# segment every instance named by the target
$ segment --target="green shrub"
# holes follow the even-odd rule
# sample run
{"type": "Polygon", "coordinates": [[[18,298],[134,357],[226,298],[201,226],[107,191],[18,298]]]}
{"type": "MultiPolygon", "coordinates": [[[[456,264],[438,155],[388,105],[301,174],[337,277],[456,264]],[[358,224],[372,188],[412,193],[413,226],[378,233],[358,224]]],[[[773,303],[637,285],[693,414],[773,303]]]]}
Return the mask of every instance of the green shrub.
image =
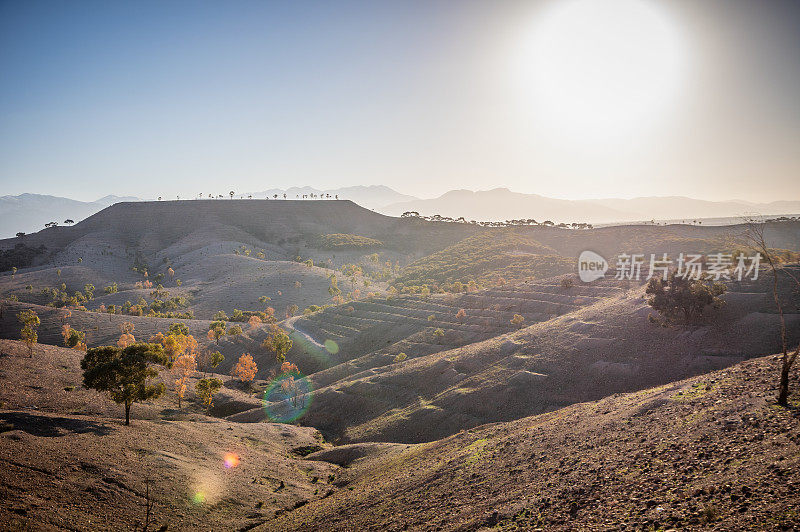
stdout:
{"type": "Polygon", "coordinates": [[[688,325],[703,321],[707,309],[719,309],[725,303],[720,297],[726,290],[726,286],[722,283],[704,279],[691,279],[687,276],[678,276],[672,271],[666,280],[660,277],[652,277],[647,285],[646,292],[650,297],[648,304],[657,311],[666,321],[688,325]]]}

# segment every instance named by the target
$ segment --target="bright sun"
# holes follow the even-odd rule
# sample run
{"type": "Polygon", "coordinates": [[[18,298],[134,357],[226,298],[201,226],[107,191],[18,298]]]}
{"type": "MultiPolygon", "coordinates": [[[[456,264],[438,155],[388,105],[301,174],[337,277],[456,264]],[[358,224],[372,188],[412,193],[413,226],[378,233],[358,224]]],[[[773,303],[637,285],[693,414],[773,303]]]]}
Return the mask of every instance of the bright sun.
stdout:
{"type": "Polygon", "coordinates": [[[540,15],[530,32],[523,56],[527,98],[533,97],[535,120],[547,123],[553,131],[567,136],[571,139],[601,144],[628,139],[638,134],[668,109],[676,95],[684,76],[684,56],[681,36],[667,16],[647,0],[564,0],[555,4],[540,15]]]}

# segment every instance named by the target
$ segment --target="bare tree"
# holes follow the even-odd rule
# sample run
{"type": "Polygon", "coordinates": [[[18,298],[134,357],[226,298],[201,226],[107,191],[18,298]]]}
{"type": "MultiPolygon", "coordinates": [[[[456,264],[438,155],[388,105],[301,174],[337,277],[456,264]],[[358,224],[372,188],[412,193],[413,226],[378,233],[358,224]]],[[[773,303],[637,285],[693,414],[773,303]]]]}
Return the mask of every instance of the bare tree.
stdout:
{"type": "MultiPolygon", "coordinates": [[[[134,526],[133,530],[137,532],[141,530],[141,532],[148,532],[149,528],[152,523],[153,519],[154,502],[150,492],[150,487],[153,481],[153,473],[151,464],[145,464],[145,451],[140,450],[135,451],[139,464],[139,471],[143,473],[145,488],[143,496],[144,500],[144,508],[145,514],[143,522],[137,522],[134,526]]],[[[165,530],[167,528],[161,527],[165,530]]]]}
{"type": "Polygon", "coordinates": [[[778,270],[783,271],[800,286],[800,281],[777,264],[776,258],[768,247],[764,233],[767,224],[748,218],[745,238],[756,251],[762,255],[767,262],[772,274],[772,290],[773,300],[779,313],[782,355],[782,361],[777,402],[782,406],[788,406],[789,382],[789,373],[800,352],[800,343],[793,352],[789,354],[787,338],[785,318],[781,301],[778,292],[778,270]]]}

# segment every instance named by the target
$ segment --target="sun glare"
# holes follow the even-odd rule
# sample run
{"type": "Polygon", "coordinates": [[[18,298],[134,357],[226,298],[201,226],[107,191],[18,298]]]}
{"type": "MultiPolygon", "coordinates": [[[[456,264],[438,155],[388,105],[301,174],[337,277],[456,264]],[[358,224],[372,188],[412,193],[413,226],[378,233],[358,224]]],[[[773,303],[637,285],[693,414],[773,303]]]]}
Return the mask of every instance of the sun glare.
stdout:
{"type": "Polygon", "coordinates": [[[534,120],[547,125],[549,130],[572,140],[603,144],[635,136],[669,110],[670,104],[676,97],[684,75],[685,61],[682,38],[666,14],[648,0],[609,0],[602,2],[587,0],[567,0],[553,5],[539,15],[527,35],[522,56],[523,83],[526,96],[533,104],[534,120]]]}

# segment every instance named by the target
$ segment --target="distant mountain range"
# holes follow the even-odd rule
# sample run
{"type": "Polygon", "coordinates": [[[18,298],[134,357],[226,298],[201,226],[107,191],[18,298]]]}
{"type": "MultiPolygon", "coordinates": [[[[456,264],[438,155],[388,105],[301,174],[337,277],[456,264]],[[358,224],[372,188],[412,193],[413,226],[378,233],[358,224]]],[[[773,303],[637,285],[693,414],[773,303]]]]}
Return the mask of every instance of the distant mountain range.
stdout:
{"type": "Polygon", "coordinates": [[[44,229],[44,224],[54,221],[63,226],[66,219],[77,222],[115,203],[123,201],[140,201],[137,197],[122,197],[109,195],[92,202],[85,202],[61,197],[28,193],[15,196],[0,196],[0,238],[5,238],[13,236],[18,232],[32,233],[44,229]]]}
{"type": "MultiPolygon", "coordinates": [[[[535,194],[516,193],[506,188],[497,188],[485,191],[453,190],[433,199],[422,199],[401,193],[382,185],[356,186],[325,190],[308,187],[293,187],[286,189],[271,189],[244,195],[259,199],[272,198],[277,194],[279,198],[295,199],[311,195],[351,200],[360,205],[387,215],[398,216],[407,211],[415,211],[423,215],[438,215],[477,221],[520,219],[535,219],[539,221],[605,223],[656,220],[691,220],[705,218],[734,218],[746,215],[775,215],[800,213],[800,200],[787,200],[768,203],[756,203],[738,200],[714,202],[683,197],[644,197],[629,199],[569,200],[550,198],[535,194]]],[[[125,201],[141,201],[140,198],[109,195],[92,202],[84,202],[61,197],[33,194],[23,194],[16,196],[0,196],[0,238],[10,237],[21,231],[27,233],[38,231],[48,222],[54,221],[62,225],[67,218],[77,222],[115,203],[125,201]]]]}
{"type": "Polygon", "coordinates": [[[779,201],[768,203],[756,203],[741,201],[727,201],[715,202],[682,197],[646,197],[626,199],[570,200],[555,199],[533,194],[515,193],[504,187],[485,191],[453,190],[433,199],[419,199],[391,204],[379,209],[382,213],[396,216],[408,211],[415,211],[423,215],[437,214],[453,218],[464,217],[468,220],[486,220],[533,219],[539,221],[605,223],[630,221],[663,220],[690,220],[702,218],[736,217],[746,215],[771,215],[800,213],[800,201],[779,201]]]}

